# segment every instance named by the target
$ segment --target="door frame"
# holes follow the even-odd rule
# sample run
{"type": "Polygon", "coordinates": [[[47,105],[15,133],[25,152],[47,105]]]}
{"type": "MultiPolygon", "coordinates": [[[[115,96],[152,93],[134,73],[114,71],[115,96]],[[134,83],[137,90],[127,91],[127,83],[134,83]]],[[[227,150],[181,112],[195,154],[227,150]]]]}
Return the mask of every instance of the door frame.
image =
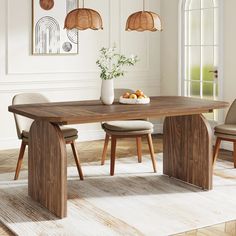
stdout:
{"type": "MultiPolygon", "coordinates": [[[[178,95],[183,97],[184,93],[184,85],[183,81],[184,63],[183,63],[185,58],[184,47],[184,43],[185,33],[183,29],[184,29],[184,14],[186,0],[179,0],[178,17],[178,95]]],[[[219,0],[218,2],[219,6],[219,31],[218,35],[219,45],[219,50],[218,81],[218,95],[219,99],[223,99],[223,89],[224,59],[224,51],[223,47],[224,35],[223,33],[224,27],[223,21],[224,17],[224,6],[223,1],[219,0]]],[[[223,122],[224,120],[224,113],[221,111],[218,112],[217,122],[223,122]]]]}

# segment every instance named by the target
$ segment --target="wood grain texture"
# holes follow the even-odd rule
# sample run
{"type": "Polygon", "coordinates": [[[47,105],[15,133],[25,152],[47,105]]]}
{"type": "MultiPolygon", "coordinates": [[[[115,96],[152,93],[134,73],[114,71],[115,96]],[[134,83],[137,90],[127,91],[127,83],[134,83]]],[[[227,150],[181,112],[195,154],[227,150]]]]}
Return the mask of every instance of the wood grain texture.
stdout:
{"type": "Polygon", "coordinates": [[[203,116],[199,115],[194,115],[190,116],[166,117],[164,124],[163,154],[163,173],[171,177],[173,177],[202,188],[206,190],[212,189],[212,167],[213,159],[212,155],[211,132],[211,128],[208,122],[203,116]]]}
{"type": "Polygon", "coordinates": [[[56,125],[51,124],[45,121],[34,121],[32,125],[30,130],[29,143],[29,153],[28,166],[29,170],[28,179],[28,189],[29,195],[36,201],[40,203],[57,216],[61,218],[66,217],[67,213],[67,179],[66,146],[64,138],[60,128],[56,125]]]}
{"type": "Polygon", "coordinates": [[[234,142],[233,145],[234,149],[233,153],[234,167],[235,169],[236,167],[236,142],[234,142]]]}
{"type": "Polygon", "coordinates": [[[71,144],[73,154],[77,168],[79,176],[80,176],[80,180],[84,180],[82,168],[81,167],[79,158],[77,150],[75,141],[72,141],[71,144]]]}
{"type": "Polygon", "coordinates": [[[224,108],[230,105],[226,102],[214,101],[185,97],[164,97],[151,97],[151,101],[150,104],[142,105],[126,105],[116,102],[111,106],[104,105],[99,101],[64,102],[41,104],[33,104],[9,106],[8,110],[11,112],[28,117],[28,118],[45,120],[51,122],[64,124],[87,123],[126,119],[139,119],[168,116],[185,115],[199,114],[212,111],[214,109],[224,108]]]}
{"type": "MultiPolygon", "coordinates": [[[[228,103],[224,102],[204,100],[184,97],[151,97],[151,104],[141,105],[125,105],[116,103],[111,106],[102,105],[100,101],[54,103],[40,104],[14,105],[9,107],[9,111],[36,120],[30,133],[31,145],[29,152],[30,161],[29,166],[30,173],[29,178],[29,195],[60,217],[66,216],[66,169],[65,158],[66,160],[65,145],[61,132],[57,126],[49,123],[62,124],[85,123],[106,121],[113,120],[147,118],[169,116],[183,116],[179,119],[188,121],[182,140],[189,142],[189,149],[199,147],[198,143],[202,134],[203,139],[207,138],[204,127],[199,118],[195,123],[190,120],[183,118],[190,114],[194,117],[200,117],[200,115],[192,115],[206,112],[210,112],[214,109],[227,107],[228,103]],[[192,133],[187,132],[188,122],[197,130],[195,133],[200,135],[196,138],[192,139],[192,133]],[[46,174],[42,177],[39,175],[45,172],[46,174]],[[59,168],[54,168],[57,162],[59,168]],[[57,191],[55,190],[59,190],[59,195],[55,195],[57,191]],[[56,201],[52,201],[56,196],[56,201]],[[203,126],[198,127],[199,123],[203,126]],[[49,175],[53,172],[53,176],[49,175]],[[192,143],[188,140],[192,140],[192,143]]],[[[186,153],[184,155],[183,166],[179,166],[178,162],[170,165],[167,163],[171,162],[171,156],[181,160],[182,158],[175,154],[175,148],[180,149],[177,144],[172,142],[171,139],[167,142],[174,145],[174,148],[169,148],[170,154],[164,149],[165,156],[170,160],[164,163],[166,172],[165,173],[185,181],[207,189],[211,189],[211,182],[212,174],[209,170],[209,160],[212,165],[212,157],[206,154],[209,150],[209,143],[202,145],[200,157],[204,157],[204,160],[198,157],[194,157],[190,162],[186,153]],[[202,174],[201,178],[196,176],[202,174]],[[180,175],[175,173],[181,173],[185,173],[180,175]]],[[[111,165],[110,174],[114,176],[116,138],[113,137],[111,151],[111,165]]],[[[171,138],[172,127],[170,123],[165,136],[171,138]]],[[[186,148],[180,148],[183,150],[191,151],[186,148]]],[[[178,140],[178,131],[175,135],[178,140]]]]}
{"type": "Polygon", "coordinates": [[[141,163],[142,161],[142,137],[137,137],[136,140],[137,150],[138,162],[141,163]]]}
{"type": "Polygon", "coordinates": [[[220,146],[221,142],[221,138],[217,137],[216,142],[214,147],[213,156],[213,166],[214,166],[219,153],[220,146]]]}
{"type": "Polygon", "coordinates": [[[15,173],[15,174],[14,180],[17,180],[19,176],[20,171],[22,164],[25,151],[25,150],[27,143],[26,144],[23,140],[21,143],[21,145],[19,155],[16,168],[15,173]]]}
{"type": "Polygon", "coordinates": [[[104,145],[102,155],[101,161],[101,165],[104,165],[105,163],[107,151],[108,146],[109,142],[110,136],[106,133],[104,145]]]}
{"type": "Polygon", "coordinates": [[[111,156],[110,171],[110,175],[112,176],[114,175],[115,167],[116,150],[117,137],[113,135],[112,137],[111,135],[111,156]]]}
{"type": "Polygon", "coordinates": [[[153,168],[154,172],[157,172],[156,162],[155,157],[153,145],[152,138],[151,134],[148,134],[147,137],[149,149],[151,157],[153,168]]]}

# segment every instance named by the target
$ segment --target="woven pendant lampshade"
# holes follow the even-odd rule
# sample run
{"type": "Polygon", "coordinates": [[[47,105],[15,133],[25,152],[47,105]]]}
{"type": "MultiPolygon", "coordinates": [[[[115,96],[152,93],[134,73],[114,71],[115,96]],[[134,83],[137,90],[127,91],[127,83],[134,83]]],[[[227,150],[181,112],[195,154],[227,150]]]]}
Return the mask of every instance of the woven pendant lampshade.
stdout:
{"type": "Polygon", "coordinates": [[[162,25],[161,20],[159,15],[153,12],[149,11],[145,11],[145,0],[143,0],[143,11],[136,12],[130,15],[127,20],[126,27],[126,31],[140,31],[138,32],[147,31],[162,31],[162,25]]]}
{"type": "Polygon", "coordinates": [[[65,19],[65,23],[64,28],[68,29],[70,30],[75,28],[79,30],[85,30],[89,29],[96,30],[103,29],[103,24],[102,19],[99,13],[96,11],[92,9],[86,8],[84,8],[84,0],[83,2],[83,7],[81,8],[75,9],[68,13],[65,19]]]}

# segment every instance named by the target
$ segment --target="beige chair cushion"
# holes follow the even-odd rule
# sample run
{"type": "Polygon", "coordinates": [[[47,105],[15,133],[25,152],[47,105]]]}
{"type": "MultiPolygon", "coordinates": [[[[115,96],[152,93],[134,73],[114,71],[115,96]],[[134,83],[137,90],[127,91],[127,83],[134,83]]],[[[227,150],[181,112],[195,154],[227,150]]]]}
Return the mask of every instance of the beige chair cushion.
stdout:
{"type": "MultiPolygon", "coordinates": [[[[44,95],[37,93],[21,93],[23,94],[19,94],[15,95],[12,101],[12,105],[28,104],[41,103],[47,103],[50,101],[44,95]]],[[[29,131],[30,128],[32,123],[33,123],[33,120],[26,117],[14,114],[18,138],[21,139],[23,138],[23,133],[22,135],[23,130],[28,131],[29,131]]]]}
{"type": "Polygon", "coordinates": [[[223,125],[219,125],[215,127],[215,132],[218,133],[233,135],[235,135],[236,137],[236,125],[232,124],[221,124],[223,125]]]}
{"type": "Polygon", "coordinates": [[[236,98],[231,105],[228,112],[225,120],[225,124],[236,124],[236,98]]]}
{"type": "Polygon", "coordinates": [[[223,125],[219,125],[215,127],[215,135],[220,138],[225,139],[229,139],[236,140],[236,125],[230,124],[221,124],[223,125]]]}
{"type": "Polygon", "coordinates": [[[117,131],[113,131],[106,129],[104,129],[106,133],[112,136],[113,135],[125,137],[123,136],[137,136],[151,134],[153,131],[153,129],[136,131],[124,131],[126,132],[122,131],[123,132],[117,131]]]}
{"type": "MultiPolygon", "coordinates": [[[[63,134],[64,139],[67,141],[71,141],[77,139],[78,135],[78,133],[77,129],[72,128],[63,126],[61,127],[60,128],[63,134]]],[[[23,136],[23,140],[25,141],[28,140],[29,136],[29,132],[25,131],[22,132],[23,136]]]]}
{"type": "Polygon", "coordinates": [[[125,132],[130,131],[136,131],[149,130],[153,129],[153,125],[151,122],[140,120],[128,120],[124,121],[126,120],[122,121],[114,121],[103,123],[103,128],[113,131],[125,132]]]}

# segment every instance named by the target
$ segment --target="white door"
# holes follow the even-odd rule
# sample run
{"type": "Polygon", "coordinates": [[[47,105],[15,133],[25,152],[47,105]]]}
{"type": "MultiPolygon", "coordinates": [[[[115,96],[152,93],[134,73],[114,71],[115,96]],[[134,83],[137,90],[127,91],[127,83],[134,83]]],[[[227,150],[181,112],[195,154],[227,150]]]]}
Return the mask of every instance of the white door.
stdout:
{"type": "MultiPolygon", "coordinates": [[[[185,96],[196,97],[207,99],[212,99],[216,100],[220,98],[221,85],[220,80],[222,67],[219,55],[220,55],[220,23],[219,25],[220,11],[219,0],[186,0],[182,2],[181,11],[181,34],[181,94],[185,96]]],[[[216,112],[207,115],[207,119],[218,120],[218,113],[216,112]]]]}

